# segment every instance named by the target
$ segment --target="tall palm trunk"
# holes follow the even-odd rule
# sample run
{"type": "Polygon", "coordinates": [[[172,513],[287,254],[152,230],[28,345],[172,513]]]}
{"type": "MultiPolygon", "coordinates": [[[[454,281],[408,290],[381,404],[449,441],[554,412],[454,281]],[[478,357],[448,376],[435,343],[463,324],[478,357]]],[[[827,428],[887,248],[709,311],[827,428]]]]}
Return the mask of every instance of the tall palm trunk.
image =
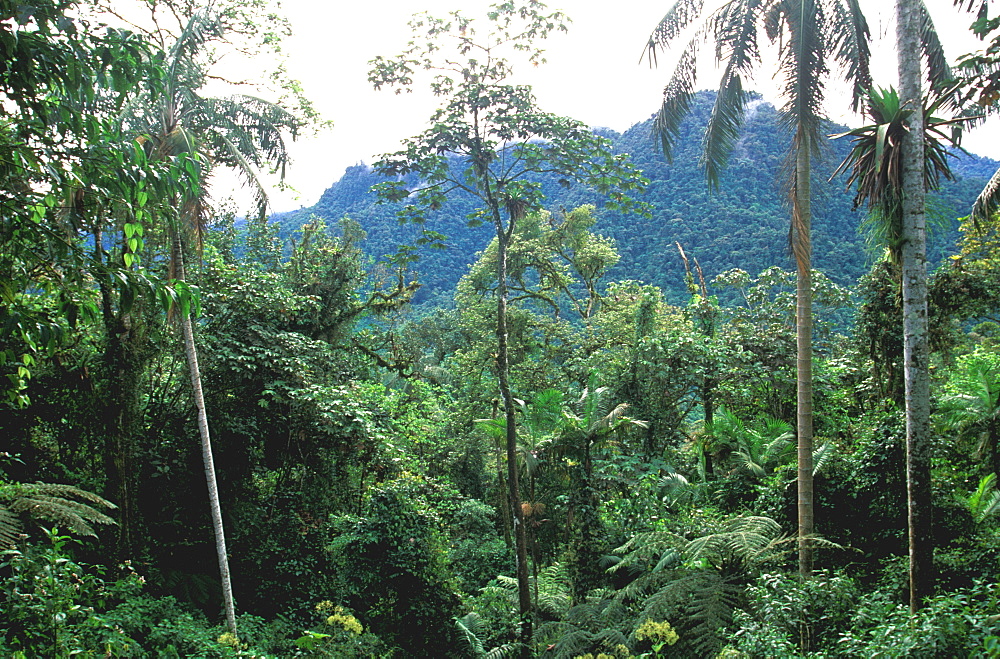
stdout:
{"type": "Polygon", "coordinates": [[[811,575],[813,566],[812,536],[814,531],[813,484],[812,336],[811,220],[811,141],[800,126],[797,140],[793,211],[793,250],[797,267],[796,313],[797,367],[797,484],[799,572],[804,577],[811,575]]]}
{"type": "Polygon", "coordinates": [[[930,592],[933,564],[933,545],[931,539],[931,496],[929,448],[929,356],[927,310],[924,159],[920,48],[921,28],[920,3],[914,0],[896,0],[897,48],[901,104],[911,109],[902,145],[902,265],[904,368],[906,423],[906,466],[908,509],[910,608],[915,612],[930,592]]]}
{"type": "MultiPolygon", "coordinates": [[[[208,420],[204,401],[198,357],[190,313],[182,311],[180,319],[185,347],[185,353],[191,380],[193,396],[197,412],[197,420],[201,442],[204,469],[209,496],[210,509],[217,554],[227,628],[233,635],[237,635],[234,603],[218,486],[214,464],[208,420]]],[[[174,241],[177,275],[177,281],[185,281],[182,246],[179,237],[175,237],[174,241]]]]}

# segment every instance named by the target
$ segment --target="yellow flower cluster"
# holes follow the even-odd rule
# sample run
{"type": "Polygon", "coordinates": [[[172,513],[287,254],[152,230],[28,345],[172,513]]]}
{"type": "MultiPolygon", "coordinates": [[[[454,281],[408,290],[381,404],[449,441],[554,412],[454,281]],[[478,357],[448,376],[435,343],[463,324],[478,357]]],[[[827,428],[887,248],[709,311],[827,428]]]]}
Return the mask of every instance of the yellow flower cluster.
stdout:
{"type": "Polygon", "coordinates": [[[222,645],[238,648],[239,644],[238,638],[230,632],[226,632],[217,637],[217,642],[222,645]]]}
{"type": "Polygon", "coordinates": [[[349,613],[341,606],[335,605],[330,601],[321,601],[315,607],[316,611],[322,614],[333,612],[326,619],[326,623],[331,626],[338,625],[342,626],[345,630],[351,632],[356,635],[360,635],[363,631],[363,626],[354,616],[349,613]]]}
{"type": "Polygon", "coordinates": [[[648,619],[635,630],[635,638],[640,641],[647,639],[654,643],[662,642],[670,646],[674,645],[680,638],[677,633],[667,621],[658,622],[648,619]]]}
{"type": "Polygon", "coordinates": [[[346,613],[342,606],[335,607],[333,615],[329,616],[326,621],[327,624],[332,626],[338,624],[348,631],[355,635],[359,635],[363,632],[363,627],[359,621],[350,613],[346,613]]]}

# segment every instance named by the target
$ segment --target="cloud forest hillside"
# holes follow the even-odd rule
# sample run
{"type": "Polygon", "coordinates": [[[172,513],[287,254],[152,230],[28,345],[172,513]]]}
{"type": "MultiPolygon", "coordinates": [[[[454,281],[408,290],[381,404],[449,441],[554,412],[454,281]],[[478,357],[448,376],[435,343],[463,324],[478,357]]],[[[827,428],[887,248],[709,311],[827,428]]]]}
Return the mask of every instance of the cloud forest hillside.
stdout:
{"type": "MultiPolygon", "coordinates": [[[[651,135],[651,118],[622,133],[598,128],[619,153],[628,153],[650,181],[643,200],[652,206],[652,217],[601,211],[596,232],[615,238],[622,259],[610,274],[612,279],[635,279],[661,286],[673,302],[683,300],[683,264],[673,243],[679,242],[688,254],[697,258],[709,278],[733,267],[756,273],[770,266],[793,267],[788,248],[789,213],[782,181],[789,138],[779,125],[776,108],[761,99],[750,104],[743,134],[732,154],[718,190],[710,190],[700,167],[701,138],[711,113],[714,92],[700,92],[692,105],[692,113],[682,126],[672,163],[665,159],[651,135]]],[[[832,140],[817,160],[814,174],[813,265],[839,283],[850,286],[866,271],[870,258],[860,226],[863,213],[852,210],[851,194],[846,191],[843,178],[827,180],[851,147],[847,138],[832,140]]],[[[365,251],[375,258],[395,252],[400,241],[414,241],[419,231],[414,227],[399,227],[392,205],[379,205],[370,187],[383,179],[364,164],[349,167],[313,207],[273,216],[286,236],[293,232],[312,214],[323,217],[331,227],[345,215],[359,222],[367,233],[365,251]]],[[[428,220],[427,226],[448,236],[446,251],[424,251],[416,270],[424,287],[417,299],[451,290],[492,236],[490,227],[468,228],[464,217],[473,210],[472,199],[451,196],[444,208],[428,220]]],[[[935,264],[955,245],[955,218],[967,215],[973,200],[1000,162],[956,152],[951,164],[957,180],[945,182],[932,203],[933,214],[940,220],[931,232],[930,259],[935,264]]],[[[570,209],[584,203],[602,204],[600,195],[578,186],[565,188],[552,181],[542,181],[551,210],[570,209]]],[[[834,135],[847,129],[831,123],[827,133],[834,135]]]]}

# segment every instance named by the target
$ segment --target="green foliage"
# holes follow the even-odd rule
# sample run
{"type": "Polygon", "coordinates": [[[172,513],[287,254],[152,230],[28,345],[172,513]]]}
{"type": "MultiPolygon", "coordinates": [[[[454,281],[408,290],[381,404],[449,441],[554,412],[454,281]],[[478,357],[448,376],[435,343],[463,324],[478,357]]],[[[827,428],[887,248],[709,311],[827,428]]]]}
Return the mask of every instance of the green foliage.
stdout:
{"type": "Polygon", "coordinates": [[[837,642],[836,651],[846,656],[869,656],[877,658],[925,656],[961,656],[980,657],[993,656],[990,646],[991,638],[1000,634],[997,584],[980,583],[969,589],[932,597],[914,616],[903,606],[878,593],[862,598],[852,621],[852,627],[837,642]]]}
{"type": "Polygon", "coordinates": [[[46,544],[30,545],[23,550],[9,549],[1,554],[0,568],[5,576],[1,586],[4,616],[0,624],[0,649],[11,652],[23,652],[25,656],[43,656],[57,658],[76,656],[127,656],[136,643],[115,624],[108,610],[115,600],[138,589],[139,578],[132,572],[117,582],[108,582],[102,577],[105,569],[76,562],[68,554],[69,537],[60,535],[57,529],[46,530],[46,544]]]}
{"type": "Polygon", "coordinates": [[[378,638],[365,630],[360,622],[347,610],[328,601],[322,601],[315,606],[315,612],[321,622],[294,642],[299,651],[294,656],[359,658],[364,657],[383,656],[388,650],[378,638]]]}
{"type": "Polygon", "coordinates": [[[496,510],[479,500],[464,500],[450,516],[449,527],[452,536],[448,554],[448,559],[451,569],[463,592],[473,595],[501,574],[510,574],[514,572],[513,557],[506,544],[496,533],[496,510]]]}
{"type": "Polygon", "coordinates": [[[427,499],[434,485],[418,476],[405,474],[399,479],[384,483],[371,491],[362,517],[341,519],[336,522],[340,532],[329,545],[342,599],[354,609],[364,625],[388,643],[399,646],[406,653],[417,656],[453,656],[458,632],[450,620],[458,613],[459,599],[447,567],[447,552],[439,516],[442,512],[427,499]]]}
{"type": "Polygon", "coordinates": [[[782,574],[763,574],[746,591],[746,608],[734,615],[735,647],[749,657],[796,656],[802,646],[818,650],[834,647],[842,633],[848,630],[859,598],[857,587],[853,580],[843,575],[834,575],[818,570],[813,577],[803,580],[795,576],[782,574]]]}
{"type": "Polygon", "coordinates": [[[981,479],[977,488],[963,503],[967,505],[970,512],[977,523],[981,523],[1000,512],[1000,493],[996,486],[996,473],[991,473],[981,479]]]}
{"type": "Polygon", "coordinates": [[[780,528],[773,520],[757,517],[739,517],[724,521],[716,531],[691,540],[670,532],[659,531],[639,533],[614,551],[623,557],[610,570],[619,571],[639,567],[640,575],[617,593],[616,598],[640,601],[639,619],[670,620],[681,637],[675,649],[707,656],[718,652],[724,644],[724,629],[732,623],[734,611],[743,600],[745,586],[761,566],[782,556],[780,528]]]}

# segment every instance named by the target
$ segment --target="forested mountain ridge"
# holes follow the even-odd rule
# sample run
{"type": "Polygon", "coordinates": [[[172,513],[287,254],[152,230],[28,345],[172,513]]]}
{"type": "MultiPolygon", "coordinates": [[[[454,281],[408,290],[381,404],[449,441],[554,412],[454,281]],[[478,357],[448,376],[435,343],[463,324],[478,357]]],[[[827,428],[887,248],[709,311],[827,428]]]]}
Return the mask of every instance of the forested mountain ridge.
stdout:
{"type": "MultiPolygon", "coordinates": [[[[690,116],[682,125],[671,163],[666,160],[651,135],[651,118],[621,133],[606,129],[595,129],[612,141],[615,152],[628,154],[650,181],[642,200],[651,205],[651,217],[601,210],[596,232],[615,238],[622,259],[610,274],[611,279],[634,279],[660,286],[672,302],[684,300],[683,264],[673,243],[679,242],[688,254],[698,259],[707,278],[736,267],[755,274],[770,266],[793,267],[787,245],[789,215],[782,173],[789,137],[779,124],[775,107],[759,98],[750,105],[741,139],[737,142],[717,190],[710,190],[700,166],[701,140],[714,100],[714,92],[702,91],[695,98],[690,116]]],[[[816,161],[814,177],[813,266],[844,286],[854,284],[865,271],[870,260],[859,225],[863,214],[852,209],[851,194],[845,189],[843,177],[827,180],[852,146],[848,138],[831,139],[816,161]]],[[[347,169],[314,206],[271,216],[287,237],[312,215],[324,218],[331,227],[345,215],[359,222],[368,235],[363,249],[374,258],[395,252],[399,243],[415,239],[418,228],[398,225],[393,205],[379,205],[371,187],[383,179],[369,167],[361,163],[347,169]]],[[[446,251],[424,250],[415,270],[424,288],[418,299],[451,290],[489,240],[490,227],[468,228],[464,217],[474,209],[470,199],[453,194],[444,208],[428,219],[427,226],[448,236],[446,251]]],[[[956,218],[967,215],[976,196],[1000,162],[957,152],[951,162],[956,181],[945,181],[932,203],[932,213],[941,220],[931,231],[930,261],[935,264],[953,248],[956,235],[956,218]]],[[[555,181],[543,181],[551,210],[570,209],[586,202],[601,206],[602,198],[591,190],[557,185],[555,181]]],[[[827,131],[831,136],[846,131],[846,127],[830,123],[827,131]]]]}

